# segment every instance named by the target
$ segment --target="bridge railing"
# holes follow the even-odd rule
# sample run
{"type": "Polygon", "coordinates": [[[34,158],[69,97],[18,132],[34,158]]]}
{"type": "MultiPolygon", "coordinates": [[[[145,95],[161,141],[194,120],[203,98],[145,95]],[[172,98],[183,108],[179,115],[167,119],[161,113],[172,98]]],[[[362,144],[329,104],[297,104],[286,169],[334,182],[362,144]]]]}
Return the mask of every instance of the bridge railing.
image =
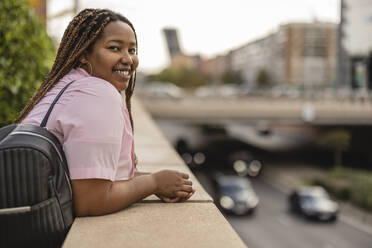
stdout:
{"type": "Polygon", "coordinates": [[[64,248],[77,247],[82,248],[103,247],[107,248],[114,247],[149,247],[153,248],[160,247],[234,247],[246,247],[240,238],[216,207],[212,199],[206,192],[182,160],[161,133],[149,115],[136,100],[133,105],[134,109],[136,153],[139,158],[139,171],[154,172],[163,169],[173,169],[189,173],[196,189],[194,196],[188,202],[170,204],[162,203],[156,196],[151,196],[119,212],[105,216],[76,218],[63,246],[64,248]]]}

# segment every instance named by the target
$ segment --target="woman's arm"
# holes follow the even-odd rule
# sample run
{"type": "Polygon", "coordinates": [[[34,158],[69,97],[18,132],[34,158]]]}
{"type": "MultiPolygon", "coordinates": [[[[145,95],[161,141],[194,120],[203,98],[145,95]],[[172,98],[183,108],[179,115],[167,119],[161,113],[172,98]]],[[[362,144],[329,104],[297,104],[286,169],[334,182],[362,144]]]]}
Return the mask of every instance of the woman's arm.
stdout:
{"type": "Polygon", "coordinates": [[[113,182],[109,180],[97,179],[86,179],[72,180],[74,198],[75,214],[78,216],[102,215],[118,211],[152,194],[158,194],[166,196],[164,197],[177,198],[175,197],[186,198],[193,192],[192,183],[189,179],[188,181],[189,175],[175,171],[165,170],[156,173],[143,175],[134,177],[130,180],[113,182]]]}

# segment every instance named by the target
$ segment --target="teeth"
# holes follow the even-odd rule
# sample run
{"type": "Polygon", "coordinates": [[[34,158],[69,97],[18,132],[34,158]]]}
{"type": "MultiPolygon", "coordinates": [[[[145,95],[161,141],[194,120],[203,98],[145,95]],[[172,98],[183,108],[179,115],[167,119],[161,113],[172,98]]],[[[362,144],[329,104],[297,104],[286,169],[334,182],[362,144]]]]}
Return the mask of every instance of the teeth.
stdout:
{"type": "Polygon", "coordinates": [[[129,73],[129,71],[125,70],[118,70],[115,72],[117,72],[122,75],[127,76],[129,73]]]}

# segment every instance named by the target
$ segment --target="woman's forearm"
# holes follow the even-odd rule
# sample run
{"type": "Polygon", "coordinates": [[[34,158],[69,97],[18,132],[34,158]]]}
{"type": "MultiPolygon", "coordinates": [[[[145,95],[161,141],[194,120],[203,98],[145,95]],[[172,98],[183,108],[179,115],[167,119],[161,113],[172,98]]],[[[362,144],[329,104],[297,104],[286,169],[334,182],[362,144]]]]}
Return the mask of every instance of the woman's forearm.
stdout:
{"type": "Polygon", "coordinates": [[[74,195],[75,214],[79,216],[102,215],[115,212],[127,207],[131,204],[136,202],[152,194],[156,191],[156,183],[151,175],[145,175],[141,176],[138,176],[126,181],[119,181],[113,182],[108,180],[96,179],[72,180],[74,195]]]}
{"type": "Polygon", "coordinates": [[[154,194],[161,195],[162,198],[172,199],[187,200],[193,193],[192,183],[187,174],[171,170],[163,170],[152,174],[144,173],[137,173],[132,179],[124,181],[117,181],[113,182],[109,180],[99,179],[86,179],[72,180],[73,192],[74,198],[75,214],[78,216],[101,215],[115,212],[125,208],[132,204],[150,195],[154,194]]]}
{"type": "Polygon", "coordinates": [[[153,194],[156,192],[157,186],[155,180],[151,174],[146,174],[148,175],[137,176],[128,181],[122,181],[113,183],[109,193],[109,199],[106,201],[110,204],[106,208],[111,212],[115,212],[128,206],[133,203],[137,202],[144,198],[153,194]]]}

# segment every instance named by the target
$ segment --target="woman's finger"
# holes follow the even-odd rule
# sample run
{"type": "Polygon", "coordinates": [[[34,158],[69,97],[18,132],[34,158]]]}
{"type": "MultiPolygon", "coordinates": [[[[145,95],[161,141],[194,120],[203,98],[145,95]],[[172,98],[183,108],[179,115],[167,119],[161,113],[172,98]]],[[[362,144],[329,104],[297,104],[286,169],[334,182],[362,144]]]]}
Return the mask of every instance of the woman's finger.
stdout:
{"type": "Polygon", "coordinates": [[[184,180],[184,184],[187,185],[193,186],[191,185],[193,185],[192,181],[188,180],[184,180]]]}
{"type": "Polygon", "coordinates": [[[181,191],[177,191],[176,193],[176,197],[184,198],[188,196],[189,192],[181,191]]]}
{"type": "Polygon", "coordinates": [[[192,192],[191,192],[185,197],[180,200],[180,202],[182,202],[186,201],[192,197],[192,196],[195,192],[195,190],[192,192]]]}
{"type": "Polygon", "coordinates": [[[162,195],[158,195],[158,196],[163,202],[170,203],[178,202],[180,199],[180,197],[169,197],[162,195]]]}
{"type": "Polygon", "coordinates": [[[179,202],[181,198],[180,197],[168,198],[168,197],[164,200],[168,203],[172,203],[179,202]]]}
{"type": "Polygon", "coordinates": [[[178,190],[181,191],[186,191],[188,193],[192,192],[193,190],[192,186],[188,185],[183,185],[179,186],[178,190]]]}
{"type": "Polygon", "coordinates": [[[188,179],[189,177],[189,175],[185,173],[180,173],[181,177],[185,179],[188,179]]]}

